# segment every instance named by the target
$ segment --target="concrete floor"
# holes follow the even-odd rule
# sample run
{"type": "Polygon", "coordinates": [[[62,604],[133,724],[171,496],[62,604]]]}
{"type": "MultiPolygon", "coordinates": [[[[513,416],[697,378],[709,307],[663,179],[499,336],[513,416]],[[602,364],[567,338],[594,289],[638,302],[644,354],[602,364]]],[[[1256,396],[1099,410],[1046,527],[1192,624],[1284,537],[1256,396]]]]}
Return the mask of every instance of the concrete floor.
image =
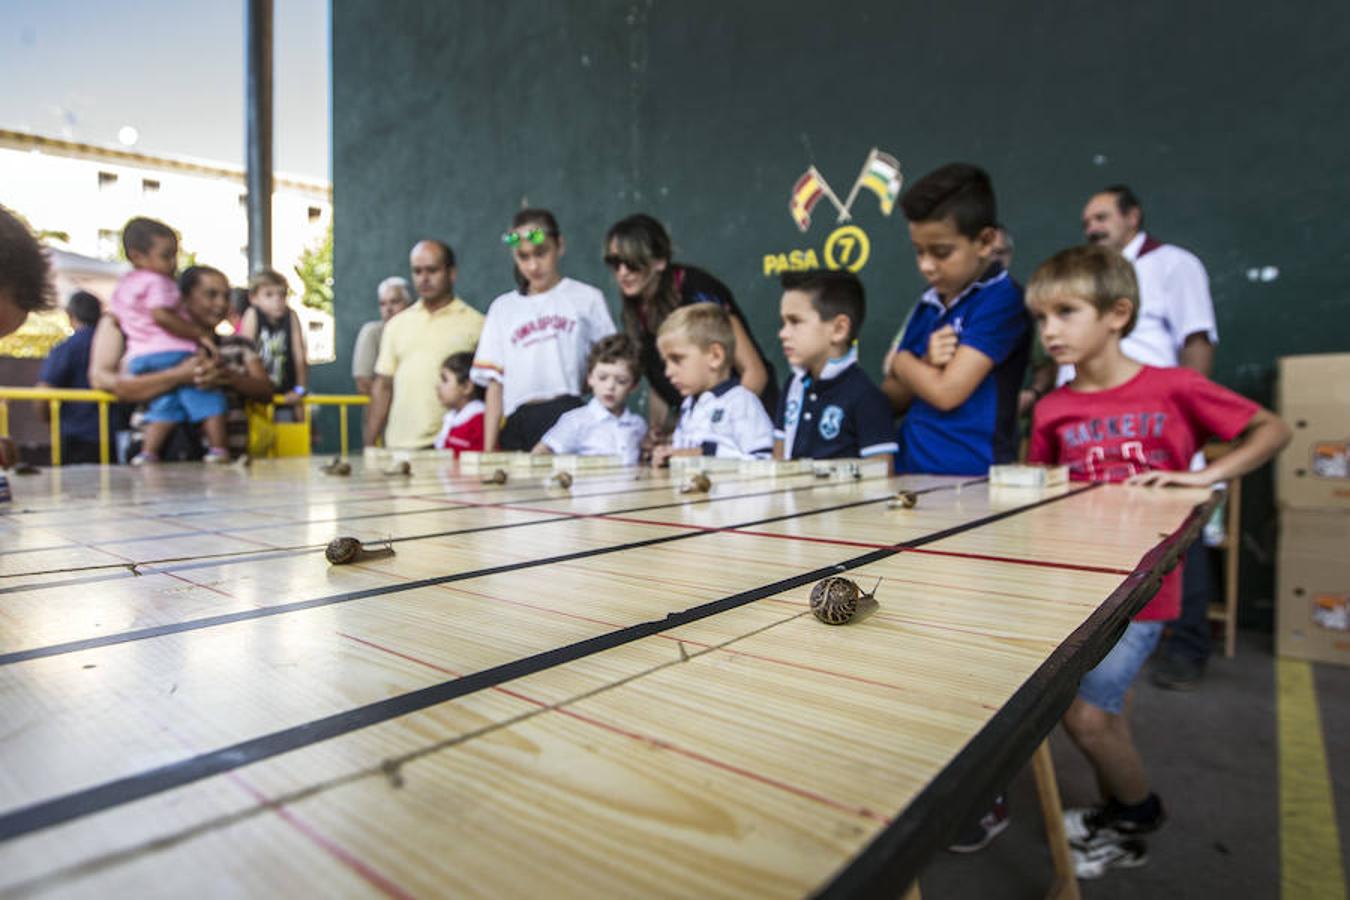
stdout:
{"type": "MultiPolygon", "coordinates": [[[[1189,693],[1160,690],[1143,677],[1139,681],[1133,720],[1135,737],[1151,776],[1169,814],[1169,824],[1149,839],[1150,861],[1142,868],[1112,871],[1099,880],[1079,883],[1085,900],[1115,900],[1119,898],[1281,898],[1281,882],[1274,658],[1270,635],[1242,633],[1235,659],[1213,658],[1200,689],[1189,693]]],[[[976,855],[939,854],[920,881],[924,900],[959,898],[1044,898],[1052,872],[1030,770],[1025,770],[1009,789],[1013,824],[987,848],[976,855]]],[[[1338,819],[1343,863],[1350,860],[1350,669],[1316,664],[1314,674],[1338,819]]],[[[1091,769],[1058,728],[1051,740],[1064,806],[1088,805],[1098,801],[1091,769]]]]}

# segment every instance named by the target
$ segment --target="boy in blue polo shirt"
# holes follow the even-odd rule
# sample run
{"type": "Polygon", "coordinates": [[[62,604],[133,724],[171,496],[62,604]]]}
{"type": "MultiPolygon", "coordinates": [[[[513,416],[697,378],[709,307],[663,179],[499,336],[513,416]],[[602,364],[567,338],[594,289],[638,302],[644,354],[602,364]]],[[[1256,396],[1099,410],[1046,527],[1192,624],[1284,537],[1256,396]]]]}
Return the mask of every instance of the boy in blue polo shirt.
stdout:
{"type": "Polygon", "coordinates": [[[1017,399],[1030,351],[1030,327],[1021,289],[993,257],[997,225],[996,201],[989,175],[974,165],[952,163],[933,171],[911,186],[901,199],[920,272],[930,285],[911,315],[895,353],[891,371],[899,385],[900,401],[909,408],[899,431],[898,471],[983,476],[991,464],[1013,462],[1018,454],[1017,399]]]}
{"type": "Polygon", "coordinates": [[[776,419],[774,455],[779,459],[862,457],[894,454],[898,448],[893,438],[890,402],[857,364],[856,339],[865,315],[865,292],[859,278],[847,271],[816,270],[782,275],[781,282],[784,292],[780,302],[781,328],[778,336],[793,372],[780,397],[776,419]]]}

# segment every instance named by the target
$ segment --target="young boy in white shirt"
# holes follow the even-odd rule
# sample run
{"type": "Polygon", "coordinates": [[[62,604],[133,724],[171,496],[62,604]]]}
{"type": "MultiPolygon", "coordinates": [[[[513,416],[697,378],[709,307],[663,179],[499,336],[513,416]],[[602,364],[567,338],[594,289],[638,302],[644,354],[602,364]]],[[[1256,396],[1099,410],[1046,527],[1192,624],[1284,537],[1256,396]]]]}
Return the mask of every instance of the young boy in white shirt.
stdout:
{"type": "Polygon", "coordinates": [[[564,413],[533,449],[536,454],[575,454],[619,457],[624,465],[636,465],[639,459],[640,445],[646,431],[645,419],[626,409],[626,400],[640,379],[640,362],[637,344],[629,335],[620,333],[603,338],[592,347],[587,360],[587,384],[593,396],[585,406],[564,413]]]}
{"type": "Polygon", "coordinates": [[[657,345],[665,366],[665,374],[684,398],[679,421],[670,443],[653,448],[653,466],[667,465],[671,456],[711,456],[746,459],[771,457],[774,442],[773,425],[757,396],[739,384],[731,374],[736,342],[728,314],[717,304],[701,303],[679,308],[668,316],[658,332],[657,345]]]}

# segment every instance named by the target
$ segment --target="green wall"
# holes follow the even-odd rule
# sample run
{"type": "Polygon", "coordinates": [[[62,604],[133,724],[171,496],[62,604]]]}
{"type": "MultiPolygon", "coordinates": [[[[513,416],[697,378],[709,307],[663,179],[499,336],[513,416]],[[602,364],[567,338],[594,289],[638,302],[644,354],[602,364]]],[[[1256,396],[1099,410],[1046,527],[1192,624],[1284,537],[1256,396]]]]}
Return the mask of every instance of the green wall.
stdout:
{"type": "MultiPolygon", "coordinates": [[[[599,259],[602,234],[611,221],[639,209],[664,219],[676,239],[677,257],[711,269],[735,290],[761,343],[776,352],[776,281],[763,276],[764,255],[809,248],[819,255],[836,216],[824,200],[804,235],[787,215],[793,182],[813,163],[842,200],[874,145],[898,157],[909,181],[951,159],[975,162],[990,170],[1018,249],[1013,272],[1023,279],[1038,260],[1080,239],[1079,212],[1086,197],[1103,184],[1126,181],[1142,196],[1153,233],[1195,251],[1209,268],[1221,332],[1216,378],[1269,403],[1274,359],[1282,354],[1350,350],[1350,297],[1339,284],[1350,257],[1344,216],[1350,192],[1346,147],[1350,129],[1350,4],[1139,3],[1097,4],[879,3],[533,0],[426,3],[344,0],[333,5],[333,148],[339,365],[325,368],[320,389],[347,389],[350,346],[360,322],[373,316],[374,287],[385,275],[406,273],[408,248],[422,235],[447,239],[460,255],[460,294],[481,309],[511,285],[510,263],[498,239],[513,210],[526,202],[555,210],[569,243],[566,272],[615,294],[599,259]],[[1269,266],[1279,271],[1273,281],[1248,278],[1269,266]]],[[[871,371],[921,289],[899,211],[887,219],[865,191],[851,208],[872,247],[863,271],[871,306],[861,345],[871,371]]],[[[1246,530],[1268,549],[1274,528],[1268,474],[1250,479],[1246,530]]],[[[1244,600],[1270,597],[1269,568],[1248,559],[1244,600]]]]}

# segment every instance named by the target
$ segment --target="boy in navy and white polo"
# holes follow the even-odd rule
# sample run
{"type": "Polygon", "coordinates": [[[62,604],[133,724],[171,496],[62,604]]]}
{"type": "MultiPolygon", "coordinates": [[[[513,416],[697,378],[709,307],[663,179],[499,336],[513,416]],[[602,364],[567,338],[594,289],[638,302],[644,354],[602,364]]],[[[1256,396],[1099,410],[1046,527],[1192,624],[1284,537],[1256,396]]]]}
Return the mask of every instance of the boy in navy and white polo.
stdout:
{"type": "Polygon", "coordinates": [[[641,445],[647,426],[645,419],[626,409],[626,400],[639,381],[640,365],[638,345],[628,334],[618,333],[601,339],[591,349],[587,363],[587,383],[593,396],[586,405],[563,414],[545,434],[532,452],[619,457],[623,465],[636,465],[639,460],[641,445]]]}
{"type": "Polygon", "coordinates": [[[857,364],[856,338],[865,315],[865,294],[859,278],[846,271],[816,270],[783,275],[781,282],[784,292],[780,302],[781,328],[779,334],[785,356],[794,369],[780,399],[775,426],[775,457],[784,459],[805,458],[817,459],[892,456],[897,450],[889,401],[857,364]]]}
{"type": "Polygon", "coordinates": [[[989,176],[975,165],[948,164],[921,178],[901,199],[919,269],[930,285],[912,314],[893,355],[891,372],[901,388],[908,410],[900,428],[897,467],[900,471],[961,475],[984,475],[991,464],[1015,461],[1018,452],[1017,399],[1030,352],[1030,324],[1021,289],[993,258],[998,213],[989,176]]]}
{"type": "Polygon", "coordinates": [[[730,375],[736,342],[727,313],[717,304],[701,303],[678,308],[662,323],[657,341],[667,377],[684,398],[679,421],[670,443],[653,448],[653,465],[666,464],[671,456],[711,456],[742,459],[769,458],[773,449],[773,426],[758,397],[730,375]]]}

